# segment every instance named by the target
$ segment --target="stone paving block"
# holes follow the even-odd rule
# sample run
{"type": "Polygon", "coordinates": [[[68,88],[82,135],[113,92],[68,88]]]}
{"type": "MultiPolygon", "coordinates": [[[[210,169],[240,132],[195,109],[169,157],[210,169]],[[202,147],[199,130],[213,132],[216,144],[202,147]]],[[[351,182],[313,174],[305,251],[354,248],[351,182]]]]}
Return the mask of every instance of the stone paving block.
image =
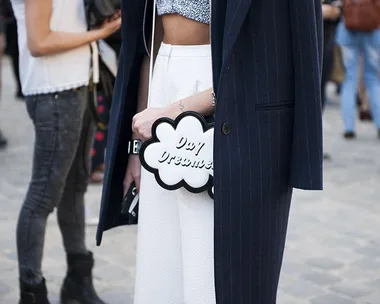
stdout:
{"type": "Polygon", "coordinates": [[[133,304],[133,296],[120,290],[110,290],[106,292],[98,295],[105,301],[105,302],[113,304],[133,304]]]}
{"type": "Polygon", "coordinates": [[[10,259],[4,255],[0,254],[0,272],[1,272],[14,269],[17,268],[17,264],[15,260],[10,259]]]}
{"type": "Polygon", "coordinates": [[[11,291],[12,291],[11,285],[10,287],[9,285],[4,283],[5,282],[0,282],[0,296],[4,296],[10,292],[11,291]]]}
{"type": "Polygon", "coordinates": [[[376,246],[370,245],[371,246],[362,247],[357,249],[357,252],[362,255],[371,258],[380,258],[380,246],[376,246]]]}
{"type": "Polygon", "coordinates": [[[340,284],[330,288],[331,290],[344,295],[350,298],[355,299],[371,294],[373,292],[373,288],[372,288],[368,286],[359,285],[361,286],[350,284],[340,284]]]}
{"type": "Polygon", "coordinates": [[[297,297],[295,297],[284,292],[283,290],[279,289],[278,293],[277,294],[277,302],[280,304],[305,304],[305,300],[297,297]]]}
{"type": "Polygon", "coordinates": [[[360,244],[357,239],[353,238],[350,238],[345,235],[336,235],[338,236],[333,235],[335,236],[330,236],[326,238],[323,240],[323,244],[329,248],[334,248],[332,249],[338,248],[342,248],[342,247],[351,249],[355,249],[360,248],[360,244]]]}
{"type": "Polygon", "coordinates": [[[285,293],[290,295],[298,299],[303,299],[305,300],[310,298],[314,296],[323,295],[324,293],[324,289],[310,282],[304,280],[298,279],[289,284],[283,285],[282,289],[285,293]]]}
{"type": "Polygon", "coordinates": [[[120,280],[127,280],[131,275],[128,270],[123,267],[121,266],[123,265],[109,265],[106,267],[100,267],[95,269],[94,272],[94,276],[96,276],[99,280],[106,281],[115,280],[119,281],[120,280]]]}
{"type": "Polygon", "coordinates": [[[351,300],[345,299],[341,297],[331,294],[330,294],[314,298],[310,300],[311,304],[357,304],[351,300]]]}
{"type": "Polygon", "coordinates": [[[379,278],[369,281],[367,284],[376,290],[380,290],[380,273],[378,274],[379,276],[379,278]]]}
{"type": "Polygon", "coordinates": [[[372,271],[376,272],[380,274],[380,260],[373,258],[362,258],[364,259],[357,260],[355,263],[360,269],[368,271],[372,271]]]}
{"type": "Polygon", "coordinates": [[[282,268],[282,273],[288,275],[298,275],[302,273],[304,273],[310,270],[311,268],[310,266],[304,263],[297,262],[293,261],[290,260],[294,259],[290,257],[288,260],[284,261],[282,268]]]}
{"type": "MultiPolygon", "coordinates": [[[[13,291],[12,293],[8,293],[3,295],[0,294],[0,303],[3,304],[11,304],[18,303],[19,298],[19,294],[18,291],[13,291]]],[[[50,303],[53,304],[57,304],[55,303],[50,303]]]]}
{"type": "Polygon", "coordinates": [[[50,303],[53,304],[60,304],[59,298],[59,294],[50,292],[49,293],[48,295],[50,303]]]}
{"type": "Polygon", "coordinates": [[[316,272],[312,272],[302,275],[302,278],[309,281],[314,283],[320,286],[329,286],[333,285],[333,284],[341,281],[341,278],[340,278],[336,276],[330,275],[326,273],[316,272]]]}
{"type": "Polygon", "coordinates": [[[379,278],[380,273],[373,272],[365,269],[361,269],[361,268],[354,264],[350,264],[352,265],[349,265],[344,269],[339,272],[340,277],[345,279],[346,282],[350,282],[355,283],[362,282],[364,283],[373,280],[373,281],[379,278]]]}
{"type": "Polygon", "coordinates": [[[342,268],[344,265],[344,264],[336,260],[334,260],[330,258],[324,257],[326,258],[316,258],[310,259],[306,262],[310,265],[315,266],[322,269],[326,270],[330,270],[342,268]]]}
{"type": "Polygon", "coordinates": [[[376,304],[380,303],[380,290],[378,287],[373,293],[360,299],[358,304],[376,304]]]}

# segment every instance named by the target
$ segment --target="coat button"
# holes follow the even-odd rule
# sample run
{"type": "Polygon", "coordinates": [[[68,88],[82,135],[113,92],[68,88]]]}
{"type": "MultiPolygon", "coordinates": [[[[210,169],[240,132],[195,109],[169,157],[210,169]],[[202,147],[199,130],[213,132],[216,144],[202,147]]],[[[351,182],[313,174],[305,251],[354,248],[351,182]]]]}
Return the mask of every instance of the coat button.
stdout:
{"type": "Polygon", "coordinates": [[[231,133],[231,126],[230,124],[226,122],[227,123],[223,123],[222,126],[222,133],[225,135],[227,135],[231,133]]]}

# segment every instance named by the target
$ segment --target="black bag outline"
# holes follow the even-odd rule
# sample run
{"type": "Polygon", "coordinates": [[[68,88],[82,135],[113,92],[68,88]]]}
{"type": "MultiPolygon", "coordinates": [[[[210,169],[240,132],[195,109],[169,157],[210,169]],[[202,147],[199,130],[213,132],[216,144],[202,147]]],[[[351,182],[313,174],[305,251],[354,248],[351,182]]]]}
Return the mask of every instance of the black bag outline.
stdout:
{"type": "Polygon", "coordinates": [[[196,194],[201,193],[207,191],[209,195],[212,199],[214,198],[213,191],[213,175],[209,174],[209,178],[206,184],[199,188],[195,188],[191,186],[183,179],[175,185],[168,185],[161,180],[159,172],[159,169],[153,168],[148,165],[144,157],[144,153],[147,147],[151,144],[155,143],[160,142],[157,136],[156,131],[157,127],[162,123],[168,123],[176,130],[179,123],[183,118],[188,117],[194,117],[201,123],[203,130],[203,134],[209,130],[214,128],[214,123],[208,123],[204,117],[198,113],[193,111],[188,111],[183,113],[182,113],[174,120],[167,117],[163,117],[158,119],[153,123],[152,128],[152,137],[141,144],[139,155],[140,161],[142,166],[149,172],[154,174],[156,180],[160,187],[170,191],[179,189],[184,188],[188,191],[196,194]]]}

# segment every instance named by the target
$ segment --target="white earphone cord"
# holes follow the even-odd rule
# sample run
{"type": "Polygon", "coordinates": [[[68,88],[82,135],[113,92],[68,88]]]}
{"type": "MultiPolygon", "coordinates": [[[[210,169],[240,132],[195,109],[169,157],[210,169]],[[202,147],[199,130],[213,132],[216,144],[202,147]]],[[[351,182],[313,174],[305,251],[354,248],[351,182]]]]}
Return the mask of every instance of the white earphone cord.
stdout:
{"type": "Polygon", "coordinates": [[[155,32],[156,12],[156,0],[153,0],[153,12],[152,29],[151,46],[150,57],[149,74],[148,93],[147,107],[151,106],[150,105],[151,93],[151,85],[153,74],[153,70],[154,50],[155,32]]]}

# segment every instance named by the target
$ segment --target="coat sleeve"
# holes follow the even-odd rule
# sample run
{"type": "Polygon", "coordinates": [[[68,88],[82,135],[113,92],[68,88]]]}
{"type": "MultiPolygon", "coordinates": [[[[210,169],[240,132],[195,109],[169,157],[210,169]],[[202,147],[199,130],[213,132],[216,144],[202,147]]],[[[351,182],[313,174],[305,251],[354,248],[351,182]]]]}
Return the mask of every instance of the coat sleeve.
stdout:
{"type": "Polygon", "coordinates": [[[293,50],[295,85],[295,101],[294,116],[293,145],[291,171],[291,182],[293,187],[308,190],[321,190],[323,186],[322,164],[323,158],[321,84],[323,42],[321,0],[289,0],[289,4],[291,21],[291,35],[293,50]]]}
{"type": "Polygon", "coordinates": [[[103,232],[117,226],[128,224],[128,219],[120,213],[120,206],[123,196],[123,181],[127,165],[128,157],[128,142],[131,138],[132,128],[132,118],[136,111],[140,72],[144,49],[140,44],[142,43],[142,26],[143,8],[144,2],[136,0],[130,2],[122,1],[122,42],[119,59],[117,75],[115,83],[110,114],[110,118],[108,126],[107,151],[105,159],[105,171],[99,221],[97,232],[97,246],[101,243],[103,232]]]}

